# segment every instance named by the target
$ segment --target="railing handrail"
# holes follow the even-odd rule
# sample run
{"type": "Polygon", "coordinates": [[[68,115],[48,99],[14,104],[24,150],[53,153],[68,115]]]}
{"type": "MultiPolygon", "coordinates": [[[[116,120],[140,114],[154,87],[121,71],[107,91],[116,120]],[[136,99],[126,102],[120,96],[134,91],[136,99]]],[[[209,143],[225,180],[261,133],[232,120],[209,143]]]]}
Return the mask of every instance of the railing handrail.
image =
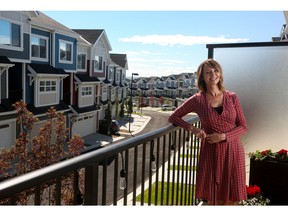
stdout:
{"type": "MultiPolygon", "coordinates": [[[[179,128],[169,124],[169,125],[153,131],[140,135],[121,141],[117,142],[117,145],[108,145],[103,148],[97,149],[97,151],[91,151],[76,157],[62,161],[34,171],[0,182],[0,199],[8,197],[16,193],[18,193],[32,187],[55,178],[59,177],[65,173],[95,164],[114,156],[130,148],[152,140],[162,135],[175,131],[179,128]]],[[[199,121],[199,116],[194,116],[186,120],[191,124],[199,121]]]]}

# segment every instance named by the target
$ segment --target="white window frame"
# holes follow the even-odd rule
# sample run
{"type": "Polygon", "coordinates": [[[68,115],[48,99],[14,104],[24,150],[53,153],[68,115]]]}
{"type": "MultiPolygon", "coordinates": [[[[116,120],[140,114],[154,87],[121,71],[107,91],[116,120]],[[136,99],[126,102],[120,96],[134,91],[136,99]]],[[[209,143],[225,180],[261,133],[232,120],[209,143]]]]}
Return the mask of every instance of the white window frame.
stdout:
{"type": "Polygon", "coordinates": [[[68,64],[66,63],[70,64],[73,64],[73,52],[74,46],[73,42],[68,41],[59,39],[59,63],[63,63],[68,64]],[[65,43],[67,46],[67,44],[71,45],[71,60],[65,60],[61,59],[61,51],[60,46],[61,48],[61,43],[65,43]]]}
{"type": "MultiPolygon", "coordinates": [[[[85,53],[78,53],[77,56],[77,70],[80,71],[86,71],[87,67],[87,54],[85,53]],[[79,62],[78,59],[79,61],[78,56],[80,55],[84,56],[83,55],[85,56],[84,68],[79,68],[78,65],[79,62]]],[[[82,57],[81,60],[83,61],[82,57]]],[[[81,65],[82,67],[82,64],[81,65]]]]}
{"type": "Polygon", "coordinates": [[[103,56],[95,56],[94,59],[94,72],[103,72],[103,61],[104,63],[103,59],[104,60],[103,56]],[[99,62],[97,65],[96,62],[96,58],[100,58],[99,59],[101,58],[101,69],[99,69],[99,64],[100,66],[99,62]]]}
{"type": "Polygon", "coordinates": [[[93,93],[93,87],[91,86],[82,86],[81,89],[81,96],[84,97],[91,97],[93,93]]]}
{"type": "Polygon", "coordinates": [[[41,61],[48,61],[48,42],[49,38],[44,36],[33,34],[31,34],[31,42],[30,40],[31,48],[31,58],[32,60],[41,61]],[[34,37],[40,39],[38,40],[42,39],[45,40],[46,50],[46,58],[41,58],[40,51],[39,52],[39,57],[36,57],[32,56],[32,38],[34,37]]]}
{"type": "MultiPolygon", "coordinates": [[[[19,22],[14,21],[14,20],[12,21],[8,19],[0,18],[1,21],[8,22],[10,30],[10,39],[9,37],[10,41],[10,45],[0,44],[0,48],[6,49],[19,51],[23,51],[23,24],[19,22]],[[12,35],[12,30],[11,26],[12,24],[19,25],[20,29],[20,34],[19,38],[20,42],[20,46],[13,46],[12,44],[12,40],[11,36],[12,37],[11,33],[12,35]]],[[[1,35],[1,31],[0,33],[1,35]]]]}
{"type": "Polygon", "coordinates": [[[94,100],[95,100],[94,96],[95,86],[89,85],[82,85],[79,89],[79,107],[84,107],[89,106],[94,104],[94,100]],[[91,103],[87,104],[83,104],[83,98],[91,98],[91,103]]]}
{"type": "Polygon", "coordinates": [[[57,79],[48,79],[42,80],[43,79],[39,80],[39,94],[44,94],[57,92],[57,79]],[[44,86],[40,84],[42,83],[40,82],[44,82],[44,86]],[[45,91],[40,90],[42,89],[45,91]],[[51,83],[53,84],[48,84],[51,83]]]}
{"type": "Polygon", "coordinates": [[[36,104],[37,107],[53,105],[58,104],[59,100],[59,79],[55,78],[50,78],[46,77],[48,78],[42,78],[37,80],[37,85],[35,94],[37,95],[37,99],[36,104]],[[44,104],[40,104],[40,97],[44,95],[52,95],[50,94],[54,94],[56,99],[51,103],[44,104]],[[46,82],[50,81],[51,82],[56,82],[54,83],[56,84],[51,86],[56,88],[49,90],[49,85],[48,87],[45,82],[45,89],[44,91],[39,90],[44,86],[41,86],[41,82],[44,82],[42,81],[46,82]]]}

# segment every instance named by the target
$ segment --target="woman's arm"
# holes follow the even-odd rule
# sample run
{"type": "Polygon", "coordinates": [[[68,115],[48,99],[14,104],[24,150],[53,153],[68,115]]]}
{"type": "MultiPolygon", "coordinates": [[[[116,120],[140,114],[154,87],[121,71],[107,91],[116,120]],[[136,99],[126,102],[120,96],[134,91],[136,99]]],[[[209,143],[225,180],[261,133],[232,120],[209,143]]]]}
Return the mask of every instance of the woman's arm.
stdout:
{"type": "Polygon", "coordinates": [[[237,96],[235,95],[233,98],[234,103],[237,114],[236,121],[236,127],[230,131],[225,133],[226,135],[226,141],[228,142],[235,139],[239,139],[246,133],[247,129],[247,125],[243,110],[239,100],[237,96]]]}

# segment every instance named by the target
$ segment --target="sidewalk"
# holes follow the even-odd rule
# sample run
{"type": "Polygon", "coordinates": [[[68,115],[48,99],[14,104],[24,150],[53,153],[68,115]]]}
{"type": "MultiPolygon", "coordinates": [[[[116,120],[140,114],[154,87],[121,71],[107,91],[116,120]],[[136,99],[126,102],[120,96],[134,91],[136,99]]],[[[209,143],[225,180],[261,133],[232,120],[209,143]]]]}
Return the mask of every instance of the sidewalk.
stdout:
{"type": "Polygon", "coordinates": [[[122,139],[126,137],[129,135],[133,136],[142,131],[150,120],[151,118],[150,116],[134,114],[131,115],[130,132],[129,131],[129,116],[126,116],[118,121],[120,125],[120,136],[114,135],[110,136],[99,133],[94,133],[83,137],[86,146],[90,146],[95,145],[100,147],[108,144],[122,139]]]}

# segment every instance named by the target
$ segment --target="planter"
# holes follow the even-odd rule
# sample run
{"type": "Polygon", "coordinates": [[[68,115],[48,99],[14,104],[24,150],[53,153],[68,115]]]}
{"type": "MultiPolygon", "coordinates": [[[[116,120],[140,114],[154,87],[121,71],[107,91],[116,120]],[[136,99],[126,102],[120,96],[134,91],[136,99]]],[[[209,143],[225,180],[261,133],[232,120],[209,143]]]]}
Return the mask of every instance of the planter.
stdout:
{"type": "Polygon", "coordinates": [[[288,205],[288,185],[287,187],[288,179],[288,163],[279,161],[267,160],[259,161],[252,158],[250,160],[250,172],[249,185],[258,185],[261,189],[262,195],[270,199],[270,205],[288,205]]]}

